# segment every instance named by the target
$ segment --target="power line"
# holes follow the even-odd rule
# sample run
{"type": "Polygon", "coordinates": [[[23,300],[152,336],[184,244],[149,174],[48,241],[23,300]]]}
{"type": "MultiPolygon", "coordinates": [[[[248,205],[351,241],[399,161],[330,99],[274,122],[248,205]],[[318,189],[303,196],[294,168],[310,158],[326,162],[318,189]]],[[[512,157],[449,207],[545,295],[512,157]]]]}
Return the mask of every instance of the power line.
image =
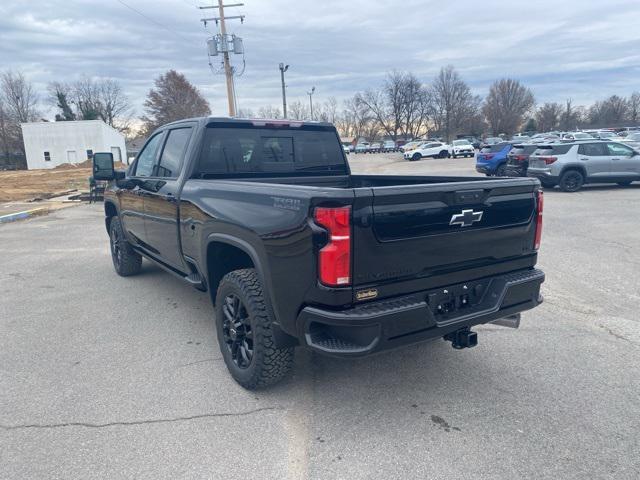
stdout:
{"type": "Polygon", "coordinates": [[[167,26],[149,17],[140,11],[129,5],[121,0],[115,0],[119,3],[125,7],[136,13],[150,22],[172,33],[182,39],[188,42],[192,42],[194,40],[189,39],[167,26]]]}

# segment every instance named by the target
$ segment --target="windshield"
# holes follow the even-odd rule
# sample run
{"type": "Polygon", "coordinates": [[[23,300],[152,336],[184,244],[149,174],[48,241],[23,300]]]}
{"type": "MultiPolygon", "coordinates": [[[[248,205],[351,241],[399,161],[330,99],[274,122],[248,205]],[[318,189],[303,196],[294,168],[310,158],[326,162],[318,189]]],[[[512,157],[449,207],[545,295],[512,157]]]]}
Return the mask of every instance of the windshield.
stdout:
{"type": "Polygon", "coordinates": [[[305,126],[298,128],[273,128],[257,127],[245,124],[234,124],[222,123],[206,128],[196,176],[215,175],[234,175],[247,176],[286,175],[299,172],[314,174],[339,175],[348,174],[343,150],[334,128],[319,126],[305,126]]]}

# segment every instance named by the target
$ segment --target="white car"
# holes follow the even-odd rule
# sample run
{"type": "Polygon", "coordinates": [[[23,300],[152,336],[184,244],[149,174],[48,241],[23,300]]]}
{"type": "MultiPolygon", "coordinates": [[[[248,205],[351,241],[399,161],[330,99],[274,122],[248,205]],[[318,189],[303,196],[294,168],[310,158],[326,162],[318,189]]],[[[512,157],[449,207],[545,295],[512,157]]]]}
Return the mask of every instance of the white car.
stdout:
{"type": "Polygon", "coordinates": [[[370,144],[367,142],[361,142],[363,143],[358,143],[355,148],[355,153],[365,153],[368,151],[369,147],[370,144]]]}
{"type": "Polygon", "coordinates": [[[404,153],[404,158],[411,161],[419,160],[424,157],[439,158],[446,158],[451,156],[452,152],[452,146],[439,142],[427,142],[422,144],[415,149],[404,153]]]}
{"type": "Polygon", "coordinates": [[[452,154],[453,158],[457,158],[457,156],[470,157],[474,157],[475,150],[472,144],[466,139],[462,139],[458,140],[454,140],[452,143],[452,154]]]}

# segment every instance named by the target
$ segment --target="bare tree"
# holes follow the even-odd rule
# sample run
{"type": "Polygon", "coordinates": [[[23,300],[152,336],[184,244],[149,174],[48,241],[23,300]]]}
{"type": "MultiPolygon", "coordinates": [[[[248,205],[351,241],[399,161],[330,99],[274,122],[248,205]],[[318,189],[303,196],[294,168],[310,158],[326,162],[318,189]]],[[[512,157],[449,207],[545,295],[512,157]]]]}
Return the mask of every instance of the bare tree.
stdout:
{"type": "Polygon", "coordinates": [[[438,131],[445,137],[446,141],[450,141],[454,135],[460,131],[464,124],[478,112],[480,99],[472,94],[470,89],[455,70],[453,66],[447,66],[440,70],[429,90],[430,100],[431,116],[438,131]]]}
{"type": "Polygon", "coordinates": [[[146,113],[142,118],[145,131],[149,133],[161,125],[174,121],[187,118],[211,114],[209,104],[196,87],[189,82],[184,75],[173,70],[161,75],[155,80],[155,87],[150,90],[144,103],[146,113]]]}
{"type": "Polygon", "coordinates": [[[526,114],[530,112],[535,103],[534,97],[530,89],[521,84],[518,80],[510,79],[502,79],[495,82],[491,85],[490,90],[483,107],[483,112],[495,136],[502,133],[509,135],[515,133],[520,127],[526,114]]]}
{"type": "MultiPolygon", "coordinates": [[[[8,159],[18,152],[24,155],[24,145],[20,123],[35,121],[38,119],[39,113],[37,109],[38,97],[32,85],[21,72],[6,71],[0,74],[0,143],[4,154],[8,159]]],[[[22,158],[16,165],[20,167],[27,168],[22,158]]]]}
{"type": "Polygon", "coordinates": [[[301,120],[309,119],[310,117],[309,108],[305,105],[307,104],[297,100],[288,105],[287,112],[288,114],[288,118],[292,119],[301,120]]]}
{"type": "Polygon", "coordinates": [[[629,120],[636,126],[640,121],[640,92],[637,91],[632,93],[628,100],[629,112],[629,120]]]}
{"type": "Polygon", "coordinates": [[[255,115],[253,110],[249,108],[239,108],[237,112],[237,117],[242,118],[256,118],[256,115],[255,115]]]}
{"type": "Polygon", "coordinates": [[[98,82],[99,94],[99,115],[102,120],[109,125],[122,131],[129,129],[130,124],[133,113],[133,109],[127,97],[124,93],[121,86],[117,81],[110,79],[105,79],[98,82]]]}
{"type": "Polygon", "coordinates": [[[540,106],[536,112],[535,117],[537,124],[537,129],[542,132],[545,132],[555,130],[559,127],[563,108],[561,104],[554,102],[547,102],[540,106]]]}
{"type": "Polygon", "coordinates": [[[280,109],[271,105],[267,105],[269,106],[259,108],[258,113],[258,118],[271,119],[277,119],[282,118],[282,115],[280,109]]]}
{"type": "Polygon", "coordinates": [[[603,101],[598,101],[591,106],[588,113],[589,121],[592,125],[601,127],[608,126],[619,126],[623,124],[628,117],[630,108],[627,100],[617,95],[613,95],[603,101]]]}
{"type": "Polygon", "coordinates": [[[335,97],[329,97],[326,101],[318,105],[317,110],[317,114],[314,107],[314,114],[317,120],[334,124],[336,124],[338,117],[338,103],[335,97]]]}
{"type": "Polygon", "coordinates": [[[364,136],[368,125],[374,121],[368,108],[360,102],[356,101],[355,97],[345,100],[339,130],[343,136],[352,136],[357,139],[362,136],[364,136]]]}

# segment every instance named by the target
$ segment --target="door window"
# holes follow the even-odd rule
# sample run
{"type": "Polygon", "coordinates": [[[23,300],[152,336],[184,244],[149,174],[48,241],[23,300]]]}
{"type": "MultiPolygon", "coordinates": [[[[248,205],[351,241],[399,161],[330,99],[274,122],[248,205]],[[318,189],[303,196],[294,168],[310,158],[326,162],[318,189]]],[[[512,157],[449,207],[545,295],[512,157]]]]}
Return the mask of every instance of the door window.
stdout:
{"type": "Polygon", "coordinates": [[[604,143],[592,143],[590,144],[581,144],[578,150],[578,154],[588,156],[605,156],[609,155],[609,154],[604,143]]]}
{"type": "Polygon", "coordinates": [[[609,143],[607,144],[609,155],[616,156],[624,156],[631,157],[633,154],[633,149],[627,146],[616,143],[609,143]]]}
{"type": "Polygon", "coordinates": [[[135,173],[134,176],[141,177],[147,177],[151,176],[154,163],[162,135],[162,133],[158,133],[149,140],[138,156],[135,173]]]}
{"type": "Polygon", "coordinates": [[[181,162],[187,147],[191,133],[192,128],[183,128],[170,130],[158,164],[154,169],[153,176],[174,178],[178,176],[181,162]]]}

